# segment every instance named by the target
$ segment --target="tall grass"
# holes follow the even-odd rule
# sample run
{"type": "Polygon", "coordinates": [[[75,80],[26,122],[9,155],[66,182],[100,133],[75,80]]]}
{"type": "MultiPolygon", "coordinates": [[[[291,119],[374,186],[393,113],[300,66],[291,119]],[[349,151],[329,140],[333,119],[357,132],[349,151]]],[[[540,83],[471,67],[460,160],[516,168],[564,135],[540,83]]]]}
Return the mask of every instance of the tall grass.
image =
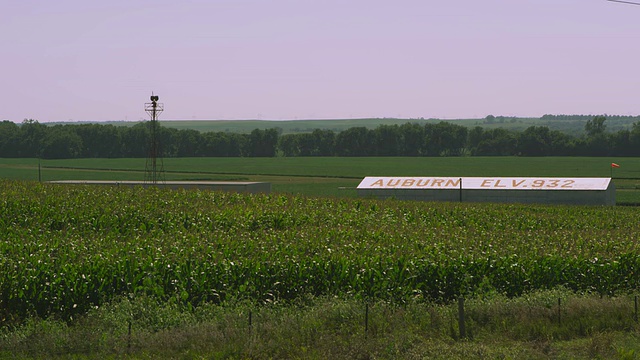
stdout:
{"type": "Polygon", "coordinates": [[[633,334],[639,328],[633,317],[633,298],[627,297],[610,299],[597,296],[578,296],[566,290],[537,291],[517,300],[498,295],[467,299],[467,339],[457,339],[456,305],[450,304],[436,304],[412,301],[400,306],[383,301],[369,302],[367,313],[364,302],[353,299],[318,298],[306,297],[291,305],[269,304],[257,307],[246,302],[230,302],[223,305],[206,304],[191,310],[181,308],[172,302],[161,302],[145,296],[117,298],[101,307],[93,309],[71,324],[59,320],[31,318],[11,331],[0,331],[0,357],[15,358],[220,358],[248,358],[365,359],[369,358],[392,359],[432,358],[437,359],[504,358],[546,359],[551,358],[591,359],[600,358],[633,358],[640,348],[633,334]],[[562,322],[558,322],[556,304],[558,298],[562,298],[562,322]]]}

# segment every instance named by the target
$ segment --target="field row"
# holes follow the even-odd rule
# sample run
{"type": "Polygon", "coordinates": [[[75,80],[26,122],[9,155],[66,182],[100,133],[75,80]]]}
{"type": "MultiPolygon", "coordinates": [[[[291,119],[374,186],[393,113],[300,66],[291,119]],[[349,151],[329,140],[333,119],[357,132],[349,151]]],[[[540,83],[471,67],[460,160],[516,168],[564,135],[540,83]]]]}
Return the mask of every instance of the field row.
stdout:
{"type": "Polygon", "coordinates": [[[122,295],[140,293],[190,306],[233,299],[246,299],[259,302],[288,301],[307,294],[382,299],[402,302],[411,299],[447,301],[459,295],[493,290],[513,297],[532,290],[565,286],[574,290],[609,294],[636,290],[640,281],[640,256],[638,208],[621,207],[520,206],[516,205],[428,203],[319,198],[287,195],[247,195],[200,191],[181,191],[52,185],[30,182],[0,181],[0,265],[4,270],[0,275],[0,319],[19,319],[29,315],[70,317],[122,295]]]}

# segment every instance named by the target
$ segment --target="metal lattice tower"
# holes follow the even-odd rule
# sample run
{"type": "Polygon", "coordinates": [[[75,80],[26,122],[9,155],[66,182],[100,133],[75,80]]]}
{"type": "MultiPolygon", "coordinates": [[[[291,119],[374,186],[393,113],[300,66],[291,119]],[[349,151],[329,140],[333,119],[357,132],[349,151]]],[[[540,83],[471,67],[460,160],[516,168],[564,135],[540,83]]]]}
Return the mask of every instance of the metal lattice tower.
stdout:
{"type": "Polygon", "coordinates": [[[162,103],[158,103],[159,97],[152,94],[150,103],[145,103],[145,111],[150,115],[151,119],[149,122],[149,133],[148,154],[145,167],[144,184],[157,184],[158,182],[165,183],[164,170],[161,149],[159,138],[159,132],[158,115],[163,111],[164,107],[162,103]]]}

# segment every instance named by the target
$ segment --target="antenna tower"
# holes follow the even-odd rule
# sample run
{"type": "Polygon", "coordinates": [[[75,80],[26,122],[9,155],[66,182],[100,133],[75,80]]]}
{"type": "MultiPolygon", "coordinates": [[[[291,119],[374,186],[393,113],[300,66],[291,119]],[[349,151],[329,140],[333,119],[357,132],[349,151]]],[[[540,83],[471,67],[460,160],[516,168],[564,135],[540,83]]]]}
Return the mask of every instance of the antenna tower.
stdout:
{"type": "Polygon", "coordinates": [[[156,184],[159,182],[164,183],[164,170],[160,144],[159,137],[159,132],[158,115],[163,111],[164,107],[162,103],[158,103],[159,97],[153,94],[150,98],[151,102],[149,103],[145,103],[145,111],[150,115],[151,119],[149,122],[149,135],[148,154],[145,167],[144,184],[156,184]]]}

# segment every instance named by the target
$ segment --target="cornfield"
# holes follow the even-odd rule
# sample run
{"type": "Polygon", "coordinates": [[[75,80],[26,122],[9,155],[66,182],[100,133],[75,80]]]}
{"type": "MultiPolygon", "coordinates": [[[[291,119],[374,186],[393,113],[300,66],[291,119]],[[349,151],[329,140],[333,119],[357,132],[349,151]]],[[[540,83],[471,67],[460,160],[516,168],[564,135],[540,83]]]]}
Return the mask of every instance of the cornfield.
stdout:
{"type": "Polygon", "coordinates": [[[402,302],[412,299],[441,302],[491,289],[509,296],[561,286],[580,292],[611,294],[636,291],[640,284],[639,208],[628,207],[592,207],[400,202],[360,199],[315,198],[277,194],[255,195],[204,191],[56,185],[14,181],[0,181],[0,318],[5,325],[29,316],[71,318],[119,297],[142,294],[190,308],[205,303],[221,303],[235,299],[257,302],[290,302],[307,295],[347,297],[402,302]]]}

